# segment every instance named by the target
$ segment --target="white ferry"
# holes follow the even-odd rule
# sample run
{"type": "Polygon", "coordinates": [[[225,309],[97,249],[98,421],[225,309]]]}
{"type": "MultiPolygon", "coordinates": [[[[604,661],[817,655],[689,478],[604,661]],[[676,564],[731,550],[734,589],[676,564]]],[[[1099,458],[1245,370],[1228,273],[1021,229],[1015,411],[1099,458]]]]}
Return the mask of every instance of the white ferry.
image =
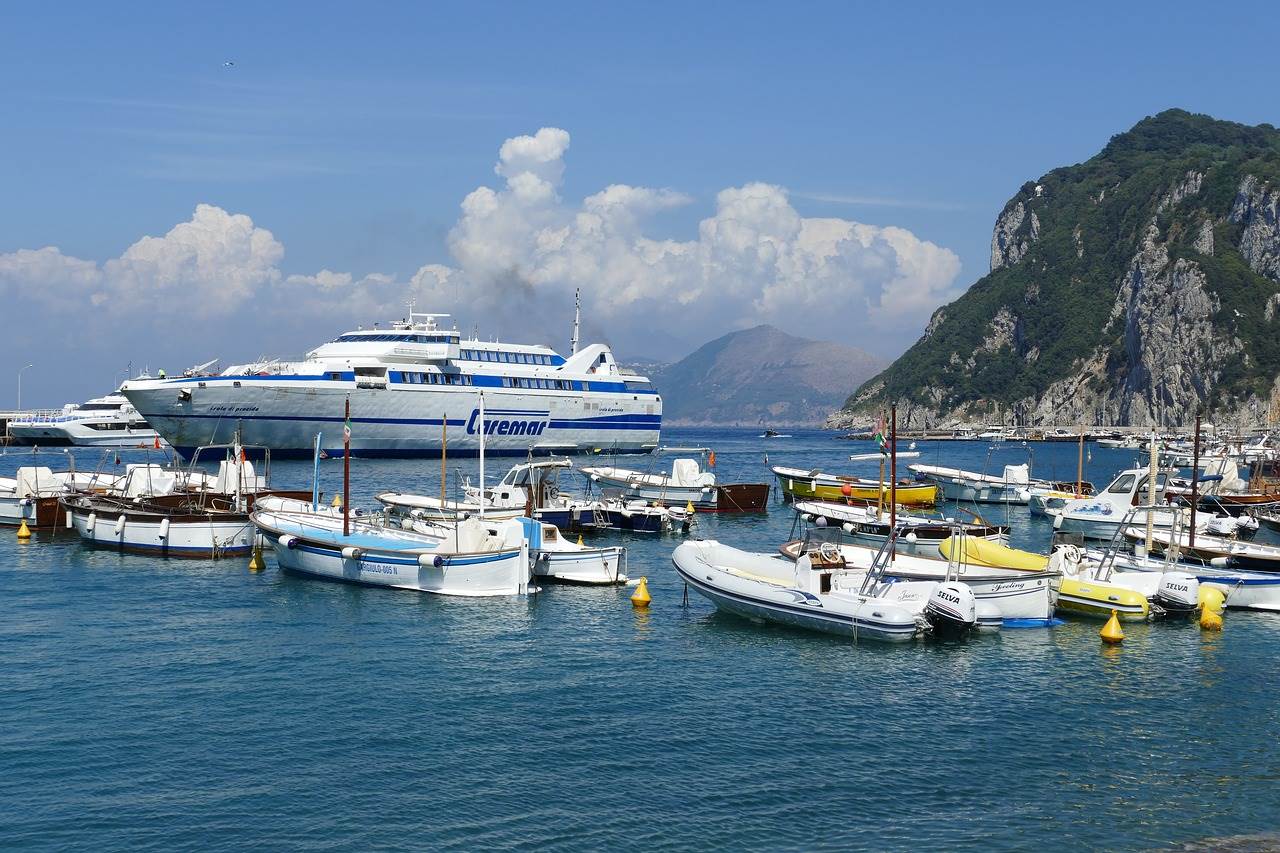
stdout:
{"type": "Polygon", "coordinates": [[[8,431],[13,443],[21,445],[55,446],[154,447],[158,439],[157,433],[138,413],[125,397],[117,393],[89,400],[81,404],[68,403],[60,410],[23,413],[9,422],[8,431]]]}
{"type": "Polygon", "coordinates": [[[154,429],[186,457],[197,446],[229,442],[238,427],[244,444],[267,446],[276,455],[310,456],[318,432],[327,454],[341,453],[345,400],[351,399],[351,455],[371,457],[439,456],[446,437],[449,455],[476,455],[483,423],[487,455],[513,455],[593,452],[642,453],[658,446],[663,402],[646,378],[618,366],[609,347],[598,343],[578,349],[576,322],[571,355],[566,359],[549,347],[461,339],[458,331],[442,329],[438,322],[449,315],[411,312],[407,319],[392,323],[390,328],[350,331],[310,352],[299,362],[274,361],[231,367],[219,375],[130,380],[120,389],[154,429]]]}

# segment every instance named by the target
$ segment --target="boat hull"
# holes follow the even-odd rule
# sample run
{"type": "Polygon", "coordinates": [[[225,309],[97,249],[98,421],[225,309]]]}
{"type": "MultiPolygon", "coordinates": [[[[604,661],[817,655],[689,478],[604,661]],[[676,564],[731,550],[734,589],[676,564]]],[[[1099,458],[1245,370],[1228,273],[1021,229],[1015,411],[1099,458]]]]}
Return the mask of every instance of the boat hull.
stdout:
{"type": "MultiPolygon", "coordinates": [[[[832,475],[812,475],[781,473],[775,472],[781,490],[788,499],[812,499],[836,501],[852,500],[867,503],[875,503],[882,500],[885,504],[889,504],[891,491],[889,485],[867,484],[850,478],[842,479],[832,475]],[[847,485],[849,494],[844,493],[847,485]]],[[[934,484],[912,484],[898,484],[895,497],[898,504],[902,506],[932,507],[937,503],[938,491],[934,484]]]]}
{"type": "MultiPolygon", "coordinates": [[[[481,439],[475,388],[413,385],[378,388],[358,387],[354,381],[327,380],[322,376],[244,376],[128,382],[122,391],[156,431],[186,457],[199,445],[229,442],[238,428],[243,444],[269,447],[275,457],[311,457],[316,433],[322,433],[329,456],[340,454],[345,400],[350,399],[352,431],[350,447],[352,456],[375,457],[440,456],[445,422],[450,456],[477,456],[481,439]]],[[[606,450],[619,453],[650,452],[659,442],[662,402],[654,395],[562,391],[531,394],[514,388],[486,388],[486,455],[548,455],[606,450]]]]}
{"type": "Polygon", "coordinates": [[[258,526],[275,553],[278,565],[284,571],[321,579],[454,596],[479,597],[516,595],[528,590],[530,571],[529,550],[524,546],[483,553],[432,553],[430,549],[395,551],[363,546],[370,539],[377,542],[377,535],[342,537],[334,533],[331,539],[312,538],[265,527],[259,521],[258,526]]]}
{"type": "Polygon", "coordinates": [[[914,616],[903,608],[881,604],[860,606],[856,612],[842,613],[825,608],[814,596],[782,588],[761,591],[725,572],[701,564],[695,569],[683,566],[673,556],[673,562],[681,578],[698,593],[712,602],[719,610],[757,621],[766,621],[793,627],[850,637],[887,642],[907,642],[919,635],[919,627],[914,616]]]}
{"type": "Polygon", "coordinates": [[[25,520],[30,529],[47,529],[56,528],[62,520],[58,498],[50,496],[21,498],[11,497],[0,498],[0,526],[18,526],[25,520]]]}
{"type": "Polygon", "coordinates": [[[599,585],[616,585],[626,582],[626,549],[619,547],[609,547],[564,551],[542,550],[536,556],[533,567],[533,576],[565,583],[599,585]]]}
{"type": "Polygon", "coordinates": [[[167,516],[162,514],[83,505],[63,504],[74,528],[86,545],[129,553],[178,558],[211,559],[249,556],[254,542],[254,529],[246,513],[211,513],[167,516]]]}

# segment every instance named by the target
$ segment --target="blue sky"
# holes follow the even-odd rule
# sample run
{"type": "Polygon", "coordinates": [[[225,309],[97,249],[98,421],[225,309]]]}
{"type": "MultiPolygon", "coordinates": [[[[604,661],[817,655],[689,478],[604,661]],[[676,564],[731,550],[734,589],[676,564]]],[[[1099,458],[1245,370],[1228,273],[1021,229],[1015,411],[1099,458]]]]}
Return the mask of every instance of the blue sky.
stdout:
{"type": "Polygon", "coordinates": [[[841,339],[891,358],[916,339],[931,310],[987,272],[991,222],[1018,185],[1056,166],[1081,161],[1144,116],[1175,106],[1247,123],[1280,123],[1277,4],[1237,3],[1219,11],[1200,4],[990,4],[971,9],[955,4],[381,4],[369,6],[225,3],[198,7],[78,5],[9,8],[0,35],[0,108],[5,116],[0,166],[0,285],[10,306],[0,350],[6,363],[36,363],[24,379],[26,402],[51,404],[105,390],[130,361],[174,368],[208,359],[296,353],[351,325],[373,322],[409,293],[449,300],[468,328],[560,344],[572,285],[585,290],[595,332],[629,355],[673,358],[734,327],[768,319],[792,333],[841,339]],[[216,208],[195,231],[222,250],[171,259],[173,245],[149,244],[114,266],[139,240],[197,220],[197,204],[216,208]],[[579,228],[550,261],[530,246],[603,204],[615,214],[596,243],[579,228]],[[459,204],[479,186],[495,190],[497,213],[463,213],[459,204]],[[518,199],[521,169],[546,184],[556,201],[518,199]],[[501,159],[503,141],[529,135],[528,161],[501,159]],[[758,250],[779,245],[800,268],[783,273],[758,250]],[[589,201],[610,185],[668,191],[589,201]],[[833,262],[831,246],[856,232],[862,242],[833,262]],[[227,232],[265,251],[248,262],[227,232]],[[506,245],[522,245],[500,268],[488,260],[506,245]],[[511,288],[538,308],[511,310],[511,288]],[[533,136],[540,128],[563,128],[567,137],[533,136]],[[237,285],[222,291],[220,263],[237,285]]]}

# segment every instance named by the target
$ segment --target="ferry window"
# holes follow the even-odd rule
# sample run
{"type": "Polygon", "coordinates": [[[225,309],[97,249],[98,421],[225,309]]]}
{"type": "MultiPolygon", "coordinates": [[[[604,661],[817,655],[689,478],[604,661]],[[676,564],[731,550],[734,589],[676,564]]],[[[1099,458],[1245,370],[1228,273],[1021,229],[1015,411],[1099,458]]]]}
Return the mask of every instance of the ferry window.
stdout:
{"type": "Polygon", "coordinates": [[[1135,475],[1131,474],[1125,474],[1116,480],[1114,484],[1108,490],[1109,493],[1128,493],[1132,488],[1135,482],[1135,475]]]}
{"type": "Polygon", "coordinates": [[[329,372],[329,380],[337,381],[341,379],[341,372],[329,372]]]}
{"type": "Polygon", "coordinates": [[[464,377],[466,385],[473,385],[473,378],[471,375],[467,375],[464,377]]]}

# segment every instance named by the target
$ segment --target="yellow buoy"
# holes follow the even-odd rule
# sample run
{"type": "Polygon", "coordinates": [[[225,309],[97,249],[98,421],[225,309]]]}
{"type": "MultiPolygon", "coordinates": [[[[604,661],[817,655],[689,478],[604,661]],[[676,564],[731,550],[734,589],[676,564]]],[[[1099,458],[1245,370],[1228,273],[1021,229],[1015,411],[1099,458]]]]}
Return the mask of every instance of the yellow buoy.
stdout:
{"type": "Polygon", "coordinates": [[[335,493],[331,506],[336,509],[341,508],[342,504],[342,500],[341,495],[335,493]]]}
{"type": "Polygon", "coordinates": [[[255,572],[262,571],[264,567],[262,549],[260,545],[255,544],[251,552],[251,558],[249,562],[248,567],[251,572],[255,572]]]}
{"type": "Polygon", "coordinates": [[[1121,643],[1125,637],[1119,621],[1117,611],[1112,610],[1110,617],[1101,630],[1100,635],[1102,640],[1107,643],[1121,643]]]}
{"type": "Polygon", "coordinates": [[[1205,607],[1202,611],[1200,619],[1200,627],[1206,631],[1221,631],[1223,628],[1223,619],[1221,614],[1205,607]]]}
{"type": "Polygon", "coordinates": [[[1226,597],[1220,589],[1202,584],[1199,588],[1199,602],[1201,606],[1202,612],[1211,611],[1220,615],[1224,610],[1226,597]]]}
{"type": "Polygon", "coordinates": [[[19,540],[26,540],[31,538],[32,534],[28,526],[25,518],[22,518],[16,535],[19,540]]]}
{"type": "Polygon", "coordinates": [[[694,506],[691,500],[686,503],[686,512],[692,514],[696,511],[694,506]]]}
{"type": "Polygon", "coordinates": [[[579,536],[577,540],[577,545],[580,547],[584,546],[584,543],[582,534],[579,534],[579,536]]]}
{"type": "Polygon", "coordinates": [[[651,598],[647,586],[647,577],[642,577],[639,582],[630,599],[634,608],[647,608],[651,602],[651,598]]]}

